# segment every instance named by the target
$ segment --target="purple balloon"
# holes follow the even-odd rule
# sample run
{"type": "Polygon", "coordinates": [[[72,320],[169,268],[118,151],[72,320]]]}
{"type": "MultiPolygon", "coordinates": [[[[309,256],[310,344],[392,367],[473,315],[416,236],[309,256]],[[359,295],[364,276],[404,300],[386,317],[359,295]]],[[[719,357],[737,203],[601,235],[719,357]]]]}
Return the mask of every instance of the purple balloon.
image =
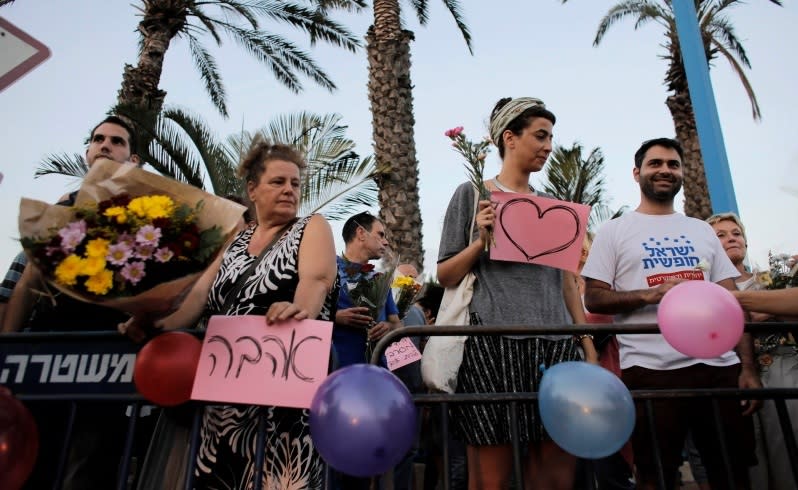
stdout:
{"type": "Polygon", "coordinates": [[[333,468],[348,475],[366,477],[384,473],[401,461],[410,449],[416,434],[416,410],[410,393],[401,381],[388,370],[370,364],[356,364],[341,369],[331,374],[319,387],[312,401],[309,420],[310,430],[314,445],[324,460],[333,468]]]}

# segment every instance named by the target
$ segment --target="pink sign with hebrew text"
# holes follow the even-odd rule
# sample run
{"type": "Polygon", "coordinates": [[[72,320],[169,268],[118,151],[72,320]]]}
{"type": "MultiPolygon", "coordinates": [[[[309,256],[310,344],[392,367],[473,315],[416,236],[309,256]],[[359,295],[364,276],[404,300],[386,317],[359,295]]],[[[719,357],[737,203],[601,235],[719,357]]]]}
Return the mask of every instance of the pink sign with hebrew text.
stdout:
{"type": "Polygon", "coordinates": [[[590,210],[590,206],[548,198],[524,194],[501,192],[491,192],[491,200],[498,203],[494,234],[496,244],[490,250],[490,259],[545,265],[577,273],[578,265],[590,210]]]}
{"type": "Polygon", "coordinates": [[[392,371],[416,361],[420,360],[422,358],[422,354],[408,337],[405,337],[400,340],[391,344],[385,351],[388,369],[392,371]]]}
{"type": "Polygon", "coordinates": [[[244,316],[212,316],[208,325],[195,378],[191,399],[197,400],[303,408],[308,408],[317,389],[327,376],[333,323],[315,320],[289,321],[274,325],[267,325],[263,316],[248,315],[244,316]]]}

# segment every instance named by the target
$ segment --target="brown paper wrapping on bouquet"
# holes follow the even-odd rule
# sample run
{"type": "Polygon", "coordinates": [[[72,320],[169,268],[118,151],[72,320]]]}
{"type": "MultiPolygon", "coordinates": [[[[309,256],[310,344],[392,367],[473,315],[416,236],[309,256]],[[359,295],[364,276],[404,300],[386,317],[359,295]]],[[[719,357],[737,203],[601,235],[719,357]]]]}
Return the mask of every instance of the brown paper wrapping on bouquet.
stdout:
{"type": "MultiPolygon", "coordinates": [[[[195,187],[143,170],[136,165],[119,163],[105,159],[98,159],[91,167],[84,179],[76,198],[76,207],[102,201],[127,192],[132,197],[156,194],[167,195],[175,201],[194,207],[198,202],[203,201],[202,211],[198,217],[198,226],[202,231],[217,225],[221,228],[226,241],[234,233],[246,207],[224,198],[213,195],[195,187]]],[[[164,312],[173,309],[203,272],[201,271],[174,280],[162,283],[136,295],[102,300],[90,295],[80,293],[58,284],[51,278],[46,278],[48,282],[60,291],[76,299],[113,308],[133,314],[142,314],[164,312]]],[[[23,198],[20,203],[19,230],[21,237],[51,237],[53,228],[61,228],[74,218],[74,208],[23,198]]],[[[34,261],[32,255],[28,253],[29,260],[34,261]]]]}

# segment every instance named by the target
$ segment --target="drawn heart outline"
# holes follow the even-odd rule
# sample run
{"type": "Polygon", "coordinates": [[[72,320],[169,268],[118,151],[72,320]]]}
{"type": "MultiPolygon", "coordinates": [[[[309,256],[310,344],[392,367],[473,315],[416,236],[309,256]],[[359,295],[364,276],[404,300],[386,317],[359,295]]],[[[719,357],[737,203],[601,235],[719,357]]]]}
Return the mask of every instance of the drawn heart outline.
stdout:
{"type": "Polygon", "coordinates": [[[535,202],[527,198],[514,198],[506,202],[499,214],[499,224],[508,239],[526,258],[528,262],[542,256],[557,253],[566,249],[574,243],[579,235],[581,225],[577,214],[572,208],[562,205],[555,205],[543,211],[535,202]],[[569,213],[573,218],[576,226],[574,235],[569,241],[557,246],[534,255],[530,255],[511,235],[508,230],[504,225],[503,216],[506,211],[512,206],[524,203],[531,204],[536,209],[538,219],[542,219],[544,215],[553,210],[563,210],[569,213]]]}

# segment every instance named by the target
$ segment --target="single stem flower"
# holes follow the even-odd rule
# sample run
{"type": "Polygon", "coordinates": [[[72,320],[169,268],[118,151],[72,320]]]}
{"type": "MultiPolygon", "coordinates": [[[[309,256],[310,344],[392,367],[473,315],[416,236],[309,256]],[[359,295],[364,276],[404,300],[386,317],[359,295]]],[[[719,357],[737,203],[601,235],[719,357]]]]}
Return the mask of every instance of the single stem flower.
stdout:
{"type": "MultiPolygon", "coordinates": [[[[465,166],[469,180],[478,192],[480,200],[490,200],[490,193],[487,188],[484,181],[484,168],[487,154],[490,150],[490,139],[484,138],[478,142],[473,142],[468,139],[463,131],[463,127],[459,126],[448,130],[443,134],[451,139],[453,148],[464,157],[466,161],[465,166]]],[[[495,241],[493,235],[492,230],[488,230],[488,238],[485,244],[485,251],[489,250],[490,246],[495,245],[495,241]]]]}

